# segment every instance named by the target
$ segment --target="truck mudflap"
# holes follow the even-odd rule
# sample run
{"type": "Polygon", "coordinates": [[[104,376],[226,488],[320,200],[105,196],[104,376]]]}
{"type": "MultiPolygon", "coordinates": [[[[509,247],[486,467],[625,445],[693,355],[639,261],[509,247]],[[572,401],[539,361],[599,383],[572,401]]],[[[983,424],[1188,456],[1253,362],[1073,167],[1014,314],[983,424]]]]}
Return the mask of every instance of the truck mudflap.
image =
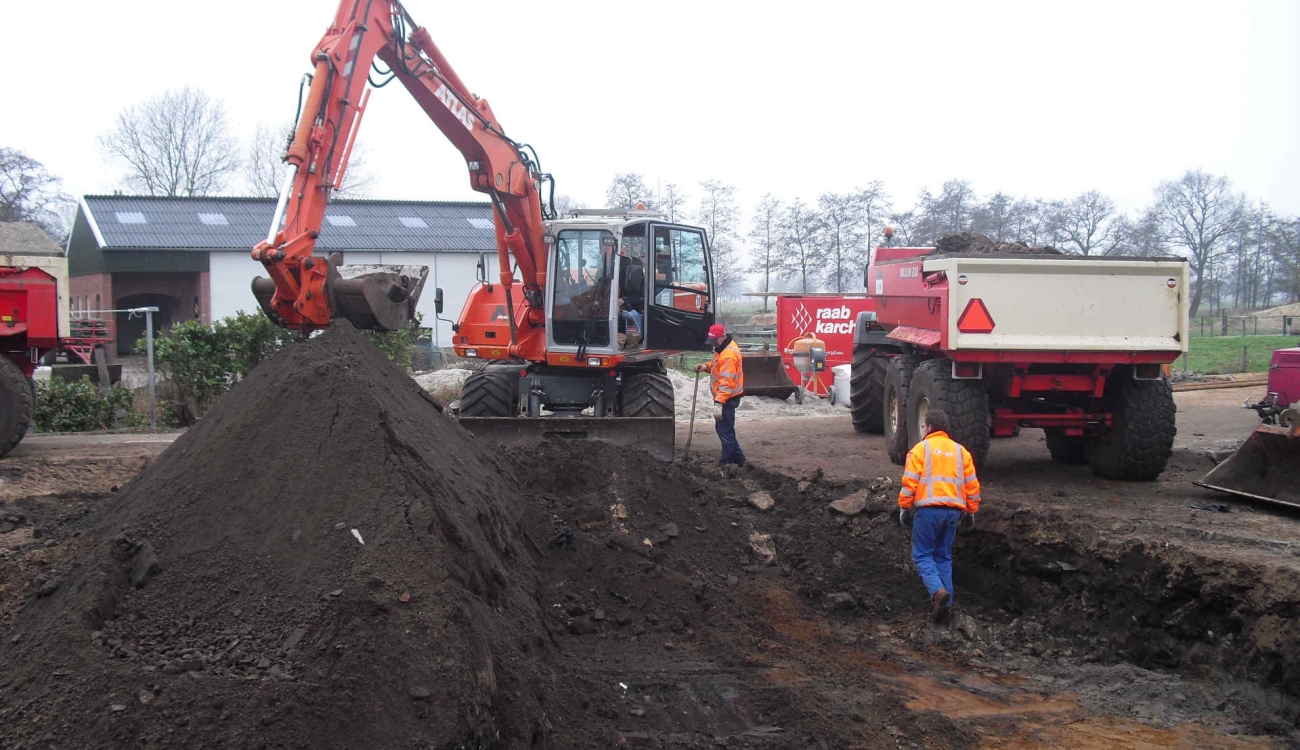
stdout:
{"type": "Polygon", "coordinates": [[[533,445],[545,441],[597,441],[644,450],[658,460],[669,462],[673,461],[675,445],[675,421],[673,417],[541,417],[537,418],[487,417],[458,417],[458,422],[468,431],[480,439],[508,446],[533,445]]]}
{"type": "Polygon", "coordinates": [[[1260,424],[1234,454],[1216,467],[1194,484],[1218,491],[1271,503],[1300,508],[1300,423],[1291,422],[1283,426],[1260,424]]]}

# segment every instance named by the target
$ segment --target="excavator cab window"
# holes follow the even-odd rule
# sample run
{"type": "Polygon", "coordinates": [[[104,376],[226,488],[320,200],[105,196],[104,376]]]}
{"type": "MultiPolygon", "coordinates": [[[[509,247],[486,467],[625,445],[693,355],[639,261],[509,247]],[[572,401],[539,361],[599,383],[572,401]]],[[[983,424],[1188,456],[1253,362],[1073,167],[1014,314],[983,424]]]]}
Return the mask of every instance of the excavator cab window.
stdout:
{"type": "Polygon", "coordinates": [[[611,340],[611,298],[614,267],[614,235],[604,230],[573,229],[560,231],[554,247],[555,261],[552,307],[552,336],[556,344],[598,347],[608,347],[611,340]]]}
{"type": "Polygon", "coordinates": [[[646,329],[647,348],[670,350],[704,350],[708,330],[715,318],[712,290],[712,277],[707,244],[704,233],[696,228],[660,225],[652,227],[651,258],[653,293],[646,329]]]}

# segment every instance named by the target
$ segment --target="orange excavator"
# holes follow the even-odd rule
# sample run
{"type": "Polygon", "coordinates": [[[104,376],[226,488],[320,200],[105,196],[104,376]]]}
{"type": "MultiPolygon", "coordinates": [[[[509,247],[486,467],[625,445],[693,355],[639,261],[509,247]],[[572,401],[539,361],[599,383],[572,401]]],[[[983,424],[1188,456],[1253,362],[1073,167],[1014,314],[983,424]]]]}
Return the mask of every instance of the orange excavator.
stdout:
{"type": "MultiPolygon", "coordinates": [[[[714,277],[706,232],[643,209],[574,211],[561,218],[554,210],[554,178],[542,171],[535,150],[508,137],[485,99],[473,95],[423,29],[397,0],[342,0],[332,24],[313,52],[314,71],[285,159],[289,168],[268,238],[251,251],[269,275],[253,280],[252,290],[266,314],[283,326],[309,334],[341,317],[362,329],[397,330],[410,325],[428,275],[427,266],[344,266],[339,255],[313,255],[331,192],[339,188],[371,90],[397,80],[466,160],[471,188],[488,196],[494,212],[499,277],[494,283],[484,268],[455,324],[453,346],[462,358],[487,360],[486,366],[466,380],[455,413],[468,430],[498,442],[518,443],[544,439],[596,439],[640,447],[669,460],[673,450],[673,389],[665,371],[668,353],[702,349],[715,316],[714,277]]],[[[436,290],[435,307],[441,313],[443,292],[436,290]]]]}

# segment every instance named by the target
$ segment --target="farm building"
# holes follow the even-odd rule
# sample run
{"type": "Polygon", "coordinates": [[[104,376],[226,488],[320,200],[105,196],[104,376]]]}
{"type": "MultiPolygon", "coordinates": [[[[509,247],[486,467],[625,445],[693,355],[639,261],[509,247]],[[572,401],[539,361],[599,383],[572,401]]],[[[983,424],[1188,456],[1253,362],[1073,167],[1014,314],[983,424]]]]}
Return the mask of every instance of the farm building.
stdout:
{"type": "MultiPolygon", "coordinates": [[[[218,197],[190,198],[104,195],[82,197],[68,244],[71,304],[73,316],[93,311],[157,305],[156,326],[198,319],[205,322],[259,309],[250,288],[253,277],[266,274],[261,264],[251,259],[251,249],[266,236],[275,208],[275,199],[218,197]]],[[[445,317],[455,319],[477,279],[477,266],[482,256],[489,271],[495,267],[495,238],[491,208],[488,203],[366,200],[337,200],[330,203],[316,248],[317,255],[340,251],[348,264],[384,263],[426,265],[431,271],[418,308],[432,332],[434,347],[451,345],[451,323],[435,320],[433,289],[441,287],[445,296],[445,317]]],[[[116,353],[126,354],[143,333],[143,318],[117,314],[116,353]]]]}

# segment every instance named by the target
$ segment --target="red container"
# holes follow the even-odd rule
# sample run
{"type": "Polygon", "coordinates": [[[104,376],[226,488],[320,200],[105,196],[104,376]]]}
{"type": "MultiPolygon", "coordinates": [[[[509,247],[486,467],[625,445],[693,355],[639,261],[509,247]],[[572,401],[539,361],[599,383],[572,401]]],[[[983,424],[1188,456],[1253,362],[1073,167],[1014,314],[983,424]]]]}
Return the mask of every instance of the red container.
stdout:
{"type": "Polygon", "coordinates": [[[1300,401],[1300,348],[1276,350],[1273,354],[1268,375],[1267,391],[1271,394],[1276,394],[1278,408],[1285,408],[1300,401]]]}
{"type": "Polygon", "coordinates": [[[794,366],[789,348],[792,340],[804,334],[812,333],[825,342],[827,362],[825,371],[816,375],[809,390],[824,397],[833,383],[832,367],[852,362],[854,337],[858,313],[874,310],[873,302],[868,296],[788,294],[778,296],[776,303],[778,344],[781,350],[783,363],[791,380],[798,385],[801,375],[794,366]]]}

